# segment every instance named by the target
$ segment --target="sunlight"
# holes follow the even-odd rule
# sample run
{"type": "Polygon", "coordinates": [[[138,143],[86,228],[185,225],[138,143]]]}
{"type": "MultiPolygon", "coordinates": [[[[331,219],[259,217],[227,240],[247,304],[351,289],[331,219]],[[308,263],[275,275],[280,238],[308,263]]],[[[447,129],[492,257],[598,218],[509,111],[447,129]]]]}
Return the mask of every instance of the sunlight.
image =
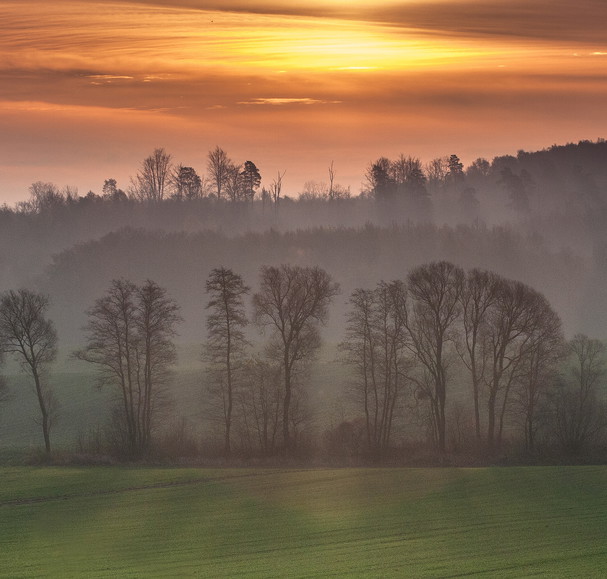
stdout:
{"type": "MultiPolygon", "coordinates": [[[[313,18],[296,16],[247,14],[226,12],[126,5],[119,10],[96,9],[92,3],[87,10],[74,5],[70,13],[70,28],[66,29],[65,15],[56,7],[41,3],[30,3],[41,16],[32,23],[26,34],[20,35],[18,46],[32,44],[24,60],[22,51],[19,55],[21,65],[36,67],[42,65],[54,69],[89,67],[97,73],[99,83],[122,79],[137,73],[182,73],[195,75],[208,69],[239,74],[261,71],[403,70],[425,66],[435,66],[458,60],[474,59],[493,52],[484,47],[433,35],[424,35],[416,30],[393,29],[388,26],[363,21],[333,18],[313,18]],[[89,18],[92,10],[97,15],[94,21],[89,18]]],[[[15,60],[17,55],[11,53],[10,39],[0,40],[0,55],[8,62],[15,60]]],[[[18,18],[17,13],[6,10],[5,19],[18,18]]],[[[15,27],[16,35],[23,25],[19,18],[15,27]]]]}

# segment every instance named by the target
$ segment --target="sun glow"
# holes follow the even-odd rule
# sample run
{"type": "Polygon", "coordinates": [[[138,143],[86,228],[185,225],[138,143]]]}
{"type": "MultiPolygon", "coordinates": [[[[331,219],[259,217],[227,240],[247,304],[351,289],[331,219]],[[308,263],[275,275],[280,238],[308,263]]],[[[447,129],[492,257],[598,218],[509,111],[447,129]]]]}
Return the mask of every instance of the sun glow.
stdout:
{"type": "MultiPolygon", "coordinates": [[[[71,6],[69,31],[66,27],[65,16],[56,6],[39,2],[27,4],[36,10],[37,18],[27,23],[28,34],[21,37],[18,44],[19,54],[11,53],[10,37],[0,41],[0,54],[6,62],[20,61],[21,66],[45,66],[51,69],[79,67],[94,70],[97,82],[105,83],[126,78],[137,73],[197,74],[210,70],[224,70],[244,74],[259,71],[305,70],[322,71],[349,70],[391,70],[440,65],[453,60],[475,58],[488,51],[460,43],[423,35],[416,31],[400,29],[396,32],[385,26],[355,20],[274,15],[254,15],[212,11],[164,8],[133,5],[121,6],[119,10],[108,10],[107,4],[71,6]],[[91,20],[90,13],[96,13],[95,19],[91,20]]],[[[25,24],[20,20],[14,27],[16,35],[25,24]]],[[[5,5],[7,19],[14,16],[5,5]]]]}
{"type": "Polygon", "coordinates": [[[467,0],[314,0],[304,3],[275,0],[56,0],[1,0],[0,5],[0,135],[0,173],[26,191],[29,179],[54,180],[47,167],[63,165],[65,174],[82,169],[88,188],[97,186],[90,182],[91,165],[105,160],[108,173],[120,164],[124,175],[155,145],[162,145],[195,166],[203,149],[218,144],[239,156],[253,154],[268,175],[289,167],[289,180],[304,182],[331,158],[350,176],[354,191],[360,183],[359,169],[375,155],[410,152],[428,159],[452,151],[486,156],[523,144],[532,133],[535,145],[594,136],[605,124],[604,96],[606,91],[604,20],[561,1],[540,0],[518,11],[507,2],[474,2],[467,0]],[[18,170],[35,162],[43,168],[34,176],[18,170]]]}

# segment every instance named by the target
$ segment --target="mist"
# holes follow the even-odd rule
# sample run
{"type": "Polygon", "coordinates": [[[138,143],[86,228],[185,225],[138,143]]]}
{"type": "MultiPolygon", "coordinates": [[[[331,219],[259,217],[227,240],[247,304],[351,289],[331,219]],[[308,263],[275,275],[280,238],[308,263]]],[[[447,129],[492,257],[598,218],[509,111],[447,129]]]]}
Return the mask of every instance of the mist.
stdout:
{"type": "MultiPolygon", "coordinates": [[[[465,270],[480,268],[523,283],[544,295],[561,319],[567,340],[579,333],[605,340],[607,301],[605,294],[607,245],[603,226],[607,207],[607,143],[599,139],[477,161],[465,167],[454,154],[423,163],[413,156],[369,161],[362,193],[356,196],[333,180],[308,181],[298,197],[281,196],[275,179],[264,174],[249,194],[217,195],[208,167],[195,194],[186,195],[169,180],[163,196],[153,199],[137,188],[137,173],[126,193],[113,181],[107,190],[80,196],[72,189],[42,182],[33,184],[28,199],[0,211],[0,289],[5,290],[27,287],[50,297],[49,315],[59,335],[59,359],[52,382],[57,385],[63,376],[86,375],[80,388],[90,391],[95,382],[91,369],[71,355],[84,343],[88,312],[116,279],[140,284],[153,279],[178,305],[182,320],[177,329],[178,362],[174,370],[173,405],[162,422],[166,427],[185,417],[199,437],[213,429],[205,412],[205,371],[202,355],[207,338],[206,281],[213,270],[222,267],[237,273],[253,293],[258,290],[262,266],[320,267],[340,286],[321,329],[322,345],[304,373],[301,390],[305,392],[309,430],[318,432],[359,415],[349,391],[352,376],[341,363],[337,345],[344,339],[350,297],[356,289],[372,289],[381,281],[404,280],[415,267],[445,260],[465,270]]],[[[35,438],[35,427],[12,427],[3,419],[11,443],[35,438]]],[[[253,323],[245,331],[256,355],[263,356],[266,338],[253,323]]],[[[85,435],[83,423],[79,432],[58,421],[58,437],[67,445],[85,435]]],[[[416,417],[394,426],[404,436],[421,436],[416,417]]],[[[90,410],[94,424],[104,424],[110,413],[90,410]]],[[[30,404],[22,392],[8,405],[30,404]]],[[[66,398],[62,405],[67,416],[75,412],[66,398]]],[[[466,379],[460,375],[456,391],[464,392],[466,379]]],[[[246,315],[252,317],[252,303],[246,298],[246,315]]],[[[173,171],[180,165],[167,153],[173,171]]],[[[4,371],[12,376],[17,370],[10,364],[4,371]]]]}

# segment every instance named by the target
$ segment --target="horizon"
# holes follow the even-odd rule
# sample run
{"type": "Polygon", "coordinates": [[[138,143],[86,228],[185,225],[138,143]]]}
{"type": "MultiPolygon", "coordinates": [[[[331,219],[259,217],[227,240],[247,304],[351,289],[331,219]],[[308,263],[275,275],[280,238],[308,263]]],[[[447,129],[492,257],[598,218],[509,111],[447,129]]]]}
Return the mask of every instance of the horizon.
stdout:
{"type": "Polygon", "coordinates": [[[455,153],[467,166],[475,159],[544,149],[552,145],[598,139],[606,134],[607,112],[603,104],[607,84],[607,32],[603,27],[607,6],[599,1],[555,2],[456,1],[311,2],[303,9],[294,4],[269,0],[253,2],[161,1],[115,1],[66,0],[50,5],[39,0],[9,1],[0,5],[0,74],[3,79],[0,98],[0,202],[11,204],[27,197],[29,184],[42,181],[99,193],[105,179],[114,178],[123,190],[153,149],[163,147],[179,162],[206,176],[206,154],[218,145],[236,162],[254,161],[266,187],[279,171],[285,171],[284,194],[297,196],[306,181],[327,181],[328,167],[333,161],[337,182],[358,195],[367,165],[380,156],[414,155],[425,161],[455,153]]]}

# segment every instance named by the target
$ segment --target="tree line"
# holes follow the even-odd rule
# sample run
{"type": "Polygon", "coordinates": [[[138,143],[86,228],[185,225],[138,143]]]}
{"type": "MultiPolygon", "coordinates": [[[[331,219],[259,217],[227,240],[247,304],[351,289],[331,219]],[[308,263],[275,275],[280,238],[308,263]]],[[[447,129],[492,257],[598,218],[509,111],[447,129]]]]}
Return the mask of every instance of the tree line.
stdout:
{"type": "MultiPolygon", "coordinates": [[[[349,297],[346,330],[338,350],[346,375],[350,415],[324,433],[325,445],[338,452],[381,458],[403,444],[404,436],[423,436],[439,454],[462,448],[495,454],[509,441],[521,439],[528,454],[548,445],[574,455],[602,444],[607,420],[605,401],[605,345],[581,334],[566,342],[559,317],[543,295],[527,285],[485,270],[465,270],[444,260],[414,267],[403,280],[381,281],[373,288],[356,288],[349,297]]],[[[321,330],[340,287],[323,268],[285,265],[260,268],[258,288],[254,293],[239,274],[224,266],[211,271],[206,282],[206,338],[203,350],[204,374],[200,379],[204,410],[222,444],[221,455],[293,455],[305,447],[304,433],[312,428],[309,413],[310,370],[321,348],[321,330]]],[[[110,429],[112,447],[128,458],[144,457],[154,448],[171,395],[180,307],[166,290],[150,279],[141,284],[118,278],[88,310],[84,345],[71,355],[95,367],[99,385],[110,389],[114,394],[110,429]]],[[[34,386],[46,452],[51,452],[51,429],[56,416],[56,401],[48,377],[57,353],[57,334],[48,315],[49,298],[23,288],[0,295],[0,352],[15,358],[34,386]]],[[[0,401],[7,397],[6,383],[0,382],[0,401]]]]}
{"type": "MultiPolygon", "coordinates": [[[[514,214],[524,215],[529,213],[533,206],[554,208],[581,195],[585,204],[605,209],[604,188],[607,183],[604,161],[607,145],[602,138],[595,142],[588,141],[553,147],[533,153],[519,151],[517,155],[498,156],[491,161],[481,156],[465,167],[456,153],[424,161],[414,155],[401,154],[393,160],[382,155],[366,166],[359,193],[362,198],[371,198],[382,203],[400,201],[413,213],[428,219],[433,209],[432,199],[448,205],[447,212],[458,219],[473,220],[479,216],[479,207],[489,192],[495,190],[514,214]]],[[[28,200],[17,202],[16,210],[21,213],[38,213],[67,204],[134,201],[138,202],[193,201],[206,198],[234,202],[257,200],[277,206],[281,200],[292,200],[294,196],[283,195],[283,181],[286,171],[279,171],[262,185],[262,175],[256,164],[249,159],[241,163],[233,160],[225,150],[217,146],[206,154],[206,174],[175,161],[174,157],[162,147],[157,148],[142,161],[136,173],[126,186],[120,187],[114,178],[106,178],[99,194],[92,191],[80,198],[76,187],[68,186],[61,188],[52,183],[39,181],[31,185],[28,200]]],[[[337,183],[335,163],[331,160],[327,167],[327,180],[308,180],[296,194],[301,201],[335,200],[350,199],[350,188],[337,183]]]]}

